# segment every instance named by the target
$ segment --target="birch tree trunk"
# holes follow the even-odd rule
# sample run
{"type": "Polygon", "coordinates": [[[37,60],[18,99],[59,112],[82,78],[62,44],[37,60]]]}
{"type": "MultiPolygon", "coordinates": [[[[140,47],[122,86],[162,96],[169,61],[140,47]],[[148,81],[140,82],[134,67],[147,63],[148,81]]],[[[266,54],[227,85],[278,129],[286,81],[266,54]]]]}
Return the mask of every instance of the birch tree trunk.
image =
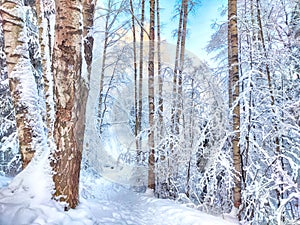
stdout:
{"type": "Polygon", "coordinates": [[[54,2],[47,8],[44,0],[36,0],[37,21],[39,32],[39,40],[41,56],[41,61],[42,71],[44,83],[44,93],[46,100],[46,124],[48,132],[48,138],[53,140],[54,118],[54,108],[53,85],[53,75],[51,67],[51,51],[52,46],[50,30],[50,17],[54,15],[54,2]]]}
{"type": "Polygon", "coordinates": [[[14,105],[20,151],[22,159],[22,168],[24,169],[30,162],[36,150],[40,144],[43,144],[44,132],[43,121],[38,104],[39,96],[33,72],[28,49],[28,38],[26,28],[24,23],[26,14],[21,1],[13,1],[1,0],[1,13],[4,37],[4,41],[9,83],[12,99],[14,105]]]}
{"type": "Polygon", "coordinates": [[[178,112],[177,108],[178,104],[177,105],[178,83],[179,66],[180,48],[180,44],[182,33],[183,12],[183,8],[181,4],[180,10],[178,27],[177,34],[177,39],[175,57],[173,76],[172,93],[172,99],[171,120],[171,125],[170,123],[171,129],[170,151],[170,157],[168,157],[168,178],[167,176],[168,184],[168,188],[169,194],[171,197],[171,190],[173,185],[172,184],[171,179],[173,179],[175,164],[176,159],[174,145],[175,147],[175,140],[176,132],[178,124],[176,123],[177,119],[177,112],[178,112]]]}
{"type": "Polygon", "coordinates": [[[149,126],[150,128],[148,136],[149,151],[148,168],[148,188],[155,190],[155,160],[154,139],[154,112],[155,108],[154,103],[154,44],[155,32],[154,28],[155,24],[155,0],[150,0],[150,30],[149,35],[150,33],[149,50],[148,75],[148,89],[149,111],[149,126]]]}
{"type": "Polygon", "coordinates": [[[163,129],[164,124],[163,119],[163,95],[162,97],[163,91],[163,80],[161,72],[162,67],[161,62],[161,48],[160,23],[160,11],[159,0],[157,0],[156,5],[156,9],[157,27],[157,58],[158,64],[157,62],[158,80],[158,84],[159,88],[158,92],[159,102],[158,100],[159,108],[159,114],[158,112],[159,118],[159,127],[160,131],[158,135],[161,139],[162,138],[164,131],[164,127],[163,129]]]}
{"type": "Polygon", "coordinates": [[[92,0],[84,0],[83,3],[83,36],[84,42],[83,40],[84,46],[84,57],[86,65],[87,73],[87,80],[90,81],[91,72],[92,66],[93,53],[94,39],[93,34],[94,18],[95,8],[94,1],[92,0]]]}
{"type": "Polygon", "coordinates": [[[184,61],[185,48],[186,32],[187,25],[188,7],[188,0],[182,0],[180,8],[180,14],[177,35],[177,40],[175,57],[175,61],[173,81],[173,103],[171,111],[171,127],[172,139],[170,145],[170,153],[171,157],[168,160],[168,167],[169,172],[168,183],[168,187],[170,194],[173,198],[175,193],[171,193],[172,188],[171,179],[176,179],[178,173],[176,167],[177,167],[179,154],[178,149],[175,149],[175,140],[178,139],[180,131],[179,125],[182,109],[182,102],[181,104],[182,98],[182,73],[184,61]]]}
{"type": "Polygon", "coordinates": [[[176,125],[176,134],[179,134],[179,124],[182,112],[182,106],[183,108],[182,100],[183,102],[182,93],[182,73],[184,68],[185,54],[185,49],[186,37],[187,29],[188,11],[189,1],[187,0],[182,0],[183,16],[182,26],[182,30],[180,40],[180,49],[179,64],[179,68],[177,72],[178,76],[178,87],[177,102],[177,106],[176,125]]]}
{"type": "MultiPolygon", "coordinates": [[[[238,41],[237,18],[237,0],[228,0],[228,13],[229,21],[228,38],[229,59],[228,57],[229,67],[229,75],[230,85],[229,90],[230,88],[232,94],[233,114],[233,128],[234,136],[232,140],[233,150],[233,163],[235,171],[234,184],[234,191],[233,195],[234,201],[234,207],[238,209],[241,204],[241,176],[242,172],[241,163],[241,158],[239,142],[240,138],[240,104],[238,99],[239,97],[239,72],[238,49],[238,41]]],[[[230,95],[229,99],[232,97],[230,95]]]]}
{"type": "MultiPolygon", "coordinates": [[[[7,163],[5,167],[2,167],[2,171],[6,174],[8,174],[12,176],[17,174],[16,173],[19,166],[18,164],[16,168],[12,168],[9,164],[13,158],[8,154],[3,154],[5,151],[10,153],[14,151],[18,146],[16,131],[16,122],[13,104],[9,87],[9,81],[8,83],[6,60],[4,49],[4,40],[2,23],[3,21],[0,15],[0,110],[0,131],[1,129],[0,136],[0,147],[4,143],[8,141],[11,143],[14,148],[12,150],[0,148],[4,150],[2,153],[4,162],[7,163]]],[[[19,160],[17,163],[21,163],[19,160]]]]}
{"type": "Polygon", "coordinates": [[[232,53],[231,44],[229,43],[231,39],[231,31],[230,33],[231,27],[230,19],[231,15],[229,12],[231,12],[231,3],[230,5],[228,1],[228,36],[227,34],[228,42],[228,66],[229,70],[228,83],[228,101],[229,107],[231,110],[233,99],[232,101],[233,96],[232,91],[232,77],[230,73],[231,69],[232,61],[231,63],[232,57],[232,53]]]}
{"type": "Polygon", "coordinates": [[[54,137],[57,148],[53,155],[52,165],[54,173],[53,178],[55,185],[55,190],[54,197],[58,200],[66,203],[65,210],[76,207],[79,201],[78,191],[80,170],[82,155],[84,130],[85,126],[85,112],[87,96],[87,86],[81,75],[82,63],[82,28],[79,27],[82,22],[82,9],[81,1],[77,0],[72,2],[61,0],[56,0],[56,23],[55,30],[56,34],[55,39],[53,57],[54,87],[56,103],[56,115],[54,127],[54,137]]]}
{"type": "MultiPolygon", "coordinates": [[[[124,9],[126,1],[124,0],[120,2],[117,5],[114,1],[111,0],[107,1],[107,9],[105,9],[106,14],[105,17],[105,25],[103,47],[100,78],[99,92],[98,115],[98,123],[100,134],[104,131],[102,127],[104,119],[104,117],[107,107],[105,100],[106,96],[104,94],[105,90],[104,92],[105,79],[107,74],[106,73],[107,70],[110,65],[109,60],[110,60],[109,56],[108,56],[110,52],[109,50],[117,41],[117,39],[111,38],[113,37],[115,32],[118,32],[113,27],[118,20],[118,17],[120,14],[124,9]]],[[[119,40],[120,36],[118,39],[119,40]]]]}
{"type": "MultiPolygon", "coordinates": [[[[143,106],[143,69],[144,61],[143,63],[144,51],[144,30],[145,10],[145,0],[142,0],[141,19],[140,24],[141,22],[140,33],[140,38],[139,65],[139,75],[138,94],[138,115],[139,119],[138,124],[138,132],[139,134],[142,130],[142,122],[143,112],[142,114],[143,106]]],[[[138,162],[142,161],[141,158],[141,150],[138,150],[137,154],[138,162]]],[[[141,143],[141,138],[139,138],[138,142],[141,143]]]]}
{"type": "MultiPolygon", "coordinates": [[[[173,106],[171,110],[171,129],[172,135],[175,135],[176,129],[177,131],[177,125],[179,124],[176,124],[177,118],[177,104],[176,100],[177,100],[178,87],[178,83],[179,65],[180,47],[180,43],[182,34],[182,30],[183,14],[183,6],[181,5],[180,11],[179,26],[178,24],[177,37],[176,50],[175,57],[173,81],[173,106]]],[[[171,149],[173,152],[173,146],[172,144],[171,149]]],[[[182,0],[183,3],[184,0],[182,0]]],[[[173,137],[174,140],[174,136],[173,137]]]]}
{"type": "Polygon", "coordinates": [[[130,0],[130,10],[132,15],[131,16],[131,23],[133,38],[133,54],[134,74],[134,105],[135,123],[135,127],[134,132],[136,140],[135,142],[136,144],[136,149],[138,153],[140,151],[139,146],[139,141],[137,137],[139,132],[139,121],[140,119],[138,115],[138,83],[137,64],[137,50],[136,35],[134,7],[133,6],[133,0],[130,0]]]}
{"type": "Polygon", "coordinates": [[[108,5],[108,9],[106,13],[107,13],[105,18],[105,28],[104,39],[102,57],[101,72],[100,77],[99,94],[98,113],[98,117],[100,134],[102,133],[102,129],[103,119],[102,115],[103,107],[102,108],[103,102],[103,94],[104,84],[105,74],[106,64],[107,52],[108,44],[109,28],[110,12],[111,8],[111,3],[109,0],[108,5]]]}

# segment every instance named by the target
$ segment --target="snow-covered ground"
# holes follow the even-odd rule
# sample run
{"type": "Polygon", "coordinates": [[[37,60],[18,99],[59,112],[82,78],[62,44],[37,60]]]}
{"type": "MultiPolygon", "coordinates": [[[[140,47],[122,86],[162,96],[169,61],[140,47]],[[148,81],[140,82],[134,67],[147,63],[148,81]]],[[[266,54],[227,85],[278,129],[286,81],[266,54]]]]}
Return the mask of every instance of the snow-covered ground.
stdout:
{"type": "MultiPolygon", "coordinates": [[[[19,176],[17,186],[15,181],[0,176],[0,184],[2,188],[0,191],[0,225],[101,225],[145,225],[149,224],[154,225],[232,225],[239,224],[236,222],[223,220],[222,216],[218,217],[209,215],[170,200],[157,199],[145,193],[136,193],[129,188],[109,181],[90,172],[83,171],[80,186],[80,204],[75,210],[63,211],[63,207],[57,202],[47,199],[48,193],[40,193],[30,190],[34,187],[46,187],[39,184],[40,180],[35,180],[36,184],[29,182],[33,185],[25,185],[19,176]]],[[[47,192],[47,188],[42,188],[41,192],[47,192]]]]}

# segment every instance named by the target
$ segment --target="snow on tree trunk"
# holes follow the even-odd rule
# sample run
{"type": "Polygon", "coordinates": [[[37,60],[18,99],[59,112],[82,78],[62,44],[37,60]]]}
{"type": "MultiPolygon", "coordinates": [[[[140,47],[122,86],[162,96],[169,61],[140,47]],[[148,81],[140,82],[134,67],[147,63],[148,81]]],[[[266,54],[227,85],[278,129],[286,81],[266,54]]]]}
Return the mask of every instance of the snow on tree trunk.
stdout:
{"type": "Polygon", "coordinates": [[[10,168],[8,165],[10,164],[18,150],[18,144],[16,132],[16,128],[15,115],[13,105],[9,88],[9,84],[7,75],[6,64],[6,59],[4,49],[4,39],[2,25],[2,18],[0,18],[0,68],[0,125],[0,159],[1,157],[0,164],[0,173],[3,172],[7,174],[13,175],[16,171],[12,171],[18,168],[10,168]]]}
{"type": "Polygon", "coordinates": [[[1,14],[3,21],[4,38],[5,46],[6,61],[8,73],[9,83],[12,99],[14,104],[16,121],[21,155],[22,157],[22,167],[25,168],[31,160],[38,145],[43,142],[44,134],[44,130],[42,118],[39,106],[39,98],[38,89],[32,69],[28,48],[28,34],[24,22],[26,19],[26,13],[20,1],[3,1],[2,4],[1,14]]]}
{"type": "Polygon", "coordinates": [[[54,15],[54,2],[50,1],[48,3],[44,0],[36,0],[36,10],[38,18],[37,20],[39,32],[39,42],[41,55],[42,69],[44,84],[44,92],[46,100],[46,121],[48,132],[48,137],[53,140],[54,118],[54,108],[53,85],[53,75],[51,67],[51,54],[52,48],[50,23],[51,19],[54,15]]]}

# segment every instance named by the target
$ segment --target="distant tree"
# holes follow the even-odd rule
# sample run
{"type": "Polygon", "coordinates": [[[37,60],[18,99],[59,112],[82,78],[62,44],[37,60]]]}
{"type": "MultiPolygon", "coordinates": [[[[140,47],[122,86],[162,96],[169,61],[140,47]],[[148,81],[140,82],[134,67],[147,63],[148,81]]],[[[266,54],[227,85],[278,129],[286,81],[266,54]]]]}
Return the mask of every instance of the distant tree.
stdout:
{"type": "Polygon", "coordinates": [[[234,185],[235,183],[233,196],[234,200],[234,207],[239,208],[242,199],[241,192],[242,184],[241,175],[242,171],[241,164],[241,156],[239,143],[240,139],[240,119],[239,86],[239,73],[238,42],[238,36],[237,13],[237,0],[228,0],[228,24],[229,22],[228,31],[228,51],[229,73],[229,94],[230,94],[229,98],[233,108],[233,117],[232,121],[233,133],[232,141],[233,151],[233,163],[235,172],[234,185]]]}
{"type": "Polygon", "coordinates": [[[296,2],[295,6],[292,13],[291,24],[291,28],[293,29],[293,33],[295,38],[296,39],[300,37],[300,2],[296,2]]]}
{"type": "Polygon", "coordinates": [[[154,92],[154,67],[155,41],[155,0],[151,0],[149,1],[150,5],[150,29],[149,33],[150,37],[149,44],[149,50],[148,73],[148,90],[149,112],[149,128],[148,141],[149,147],[148,170],[148,188],[155,190],[155,182],[156,184],[155,177],[155,144],[154,139],[155,135],[154,128],[154,115],[155,111],[154,92]]]}
{"type": "Polygon", "coordinates": [[[295,6],[292,12],[290,27],[294,38],[292,40],[293,46],[290,47],[293,49],[293,53],[291,58],[292,64],[295,69],[295,73],[298,79],[300,79],[300,64],[298,59],[299,59],[300,50],[300,46],[299,42],[300,38],[300,1],[296,2],[295,6]]]}
{"type": "Polygon", "coordinates": [[[159,127],[160,127],[158,131],[159,133],[157,136],[159,137],[159,141],[164,135],[164,130],[163,111],[163,81],[162,68],[161,49],[161,35],[160,8],[159,0],[157,0],[156,4],[156,8],[157,28],[157,63],[158,87],[159,85],[158,92],[158,105],[159,123],[159,127]]]}
{"type": "Polygon", "coordinates": [[[177,37],[175,58],[173,76],[173,94],[172,99],[173,103],[171,111],[171,138],[170,153],[172,156],[169,160],[169,175],[168,188],[170,191],[170,195],[172,198],[176,197],[176,193],[172,193],[171,189],[175,189],[172,184],[170,184],[174,182],[170,180],[177,176],[175,173],[180,149],[176,148],[175,146],[178,141],[180,133],[180,127],[179,125],[181,117],[182,109],[182,81],[183,77],[182,77],[184,61],[185,50],[185,46],[187,30],[187,25],[189,2],[188,0],[182,0],[179,9],[179,20],[177,32],[177,37]]]}
{"type": "Polygon", "coordinates": [[[92,65],[93,54],[94,38],[94,22],[95,6],[95,2],[91,0],[84,0],[83,3],[83,30],[84,54],[84,58],[86,65],[87,75],[87,80],[90,80],[92,65]]]}
{"type": "MultiPolygon", "coordinates": [[[[128,1],[123,0],[121,1],[109,0],[105,2],[105,6],[106,7],[102,8],[103,12],[100,16],[100,18],[104,17],[104,30],[100,31],[104,33],[103,40],[103,48],[101,58],[101,67],[100,78],[99,93],[98,114],[97,118],[98,122],[98,126],[100,134],[103,132],[103,127],[104,117],[107,110],[106,100],[106,93],[108,94],[107,90],[110,89],[109,85],[107,87],[107,79],[109,84],[112,79],[112,76],[106,74],[110,67],[114,67],[119,58],[118,53],[113,50],[113,47],[116,47],[119,43],[123,41],[120,39],[126,35],[128,31],[128,25],[131,20],[126,18],[123,20],[120,19],[130,6],[128,1]]],[[[117,50],[120,51],[120,49],[117,50]]]]}
{"type": "MultiPolygon", "coordinates": [[[[172,131],[172,135],[175,136],[176,134],[176,130],[179,130],[177,122],[177,114],[178,116],[177,109],[177,103],[178,85],[178,78],[179,66],[180,60],[179,62],[180,50],[180,44],[182,36],[182,26],[184,13],[183,15],[185,0],[182,0],[179,13],[179,22],[178,26],[177,35],[176,49],[174,67],[173,86],[173,104],[171,116],[172,119],[171,123],[172,131]]],[[[175,138],[174,136],[173,139],[175,138]]]]}
{"type": "MultiPolygon", "coordinates": [[[[32,51],[36,54],[40,52],[38,61],[41,65],[40,66],[40,73],[42,73],[43,79],[43,95],[45,99],[46,109],[45,117],[47,130],[48,130],[48,136],[53,142],[54,117],[54,108],[53,85],[53,76],[51,64],[52,62],[52,52],[53,34],[51,34],[52,29],[51,29],[54,25],[51,19],[55,18],[54,12],[55,14],[54,1],[46,0],[36,0],[35,5],[32,5],[32,8],[35,8],[37,17],[37,23],[39,43],[38,42],[39,51],[32,51]]],[[[33,0],[31,4],[35,2],[33,0]]]]}
{"type": "MultiPolygon", "coordinates": [[[[144,60],[144,35],[145,9],[145,0],[142,0],[141,5],[141,11],[140,28],[140,32],[139,51],[139,74],[138,93],[138,108],[137,112],[138,116],[137,125],[137,132],[139,135],[142,130],[142,126],[143,106],[143,74],[144,68],[143,70],[144,60]]],[[[138,143],[139,143],[137,156],[138,160],[139,161],[140,161],[141,155],[141,149],[139,149],[141,145],[140,143],[141,138],[139,138],[138,143]]]]}
{"type": "MultiPolygon", "coordinates": [[[[134,76],[134,108],[135,122],[135,126],[134,131],[135,137],[137,137],[138,131],[139,120],[138,113],[138,87],[137,60],[137,38],[135,24],[135,13],[133,4],[133,0],[130,0],[130,10],[132,15],[131,16],[131,22],[133,41],[133,58],[134,76]]],[[[138,140],[136,140],[136,146],[138,150],[138,140]]]]}
{"type": "Polygon", "coordinates": [[[38,93],[37,99],[40,113],[42,116],[44,122],[45,130],[47,129],[47,119],[45,99],[44,80],[44,71],[42,62],[41,51],[41,47],[40,36],[44,35],[39,33],[41,25],[38,22],[39,13],[44,14],[39,11],[38,10],[41,2],[37,1],[24,1],[26,11],[26,26],[28,38],[28,49],[29,53],[30,61],[32,65],[32,69],[36,84],[38,93]]]}
{"type": "Polygon", "coordinates": [[[177,108],[176,116],[175,127],[176,133],[179,133],[179,126],[178,128],[181,119],[183,107],[182,100],[183,102],[182,95],[183,75],[185,60],[185,49],[187,34],[187,26],[189,10],[190,6],[189,7],[190,2],[187,0],[183,0],[182,3],[183,18],[182,25],[182,30],[180,40],[180,46],[176,46],[180,48],[178,67],[179,68],[175,68],[174,73],[176,74],[174,75],[178,77],[178,83],[177,98],[176,103],[177,101],[177,105],[176,110],[177,108]]]}

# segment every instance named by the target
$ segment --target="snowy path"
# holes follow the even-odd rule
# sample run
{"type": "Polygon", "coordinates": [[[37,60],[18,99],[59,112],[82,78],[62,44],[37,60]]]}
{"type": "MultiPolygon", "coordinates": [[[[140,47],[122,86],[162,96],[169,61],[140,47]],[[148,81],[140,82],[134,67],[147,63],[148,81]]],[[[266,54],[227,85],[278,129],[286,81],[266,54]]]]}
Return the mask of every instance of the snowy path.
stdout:
{"type": "MultiPolygon", "coordinates": [[[[88,207],[93,217],[95,224],[116,225],[175,225],[231,225],[235,224],[213,216],[211,216],[194,209],[188,208],[173,201],[169,200],[156,199],[145,194],[138,194],[126,188],[116,184],[113,184],[103,179],[99,179],[94,187],[99,187],[92,193],[98,196],[86,196],[82,203],[88,207]],[[111,190],[108,193],[107,190],[111,190]]],[[[85,189],[81,189],[84,196],[85,189]]],[[[89,181],[85,181],[86,185],[89,181]]]]}
{"type": "MultiPolygon", "coordinates": [[[[81,203],[75,210],[63,211],[59,204],[53,201],[45,201],[39,202],[38,199],[31,201],[35,197],[26,195],[26,190],[12,195],[7,188],[0,190],[0,224],[3,225],[236,225],[237,223],[226,221],[219,217],[215,217],[190,208],[188,208],[173,201],[169,200],[156,199],[145,194],[138,194],[125,187],[108,181],[102,178],[97,178],[92,174],[85,174],[81,180],[81,203]]],[[[0,176],[0,184],[5,185],[7,181],[0,176]]]]}
{"type": "Polygon", "coordinates": [[[133,200],[130,195],[126,195],[132,199],[127,201],[124,198],[120,201],[109,202],[100,202],[100,209],[99,206],[99,202],[91,205],[91,211],[93,214],[96,224],[119,225],[146,225],[150,224],[165,225],[176,225],[174,224],[183,225],[227,225],[233,224],[218,218],[204,214],[198,211],[189,209],[180,205],[176,205],[172,202],[164,200],[157,200],[145,197],[141,197],[133,200]]]}

